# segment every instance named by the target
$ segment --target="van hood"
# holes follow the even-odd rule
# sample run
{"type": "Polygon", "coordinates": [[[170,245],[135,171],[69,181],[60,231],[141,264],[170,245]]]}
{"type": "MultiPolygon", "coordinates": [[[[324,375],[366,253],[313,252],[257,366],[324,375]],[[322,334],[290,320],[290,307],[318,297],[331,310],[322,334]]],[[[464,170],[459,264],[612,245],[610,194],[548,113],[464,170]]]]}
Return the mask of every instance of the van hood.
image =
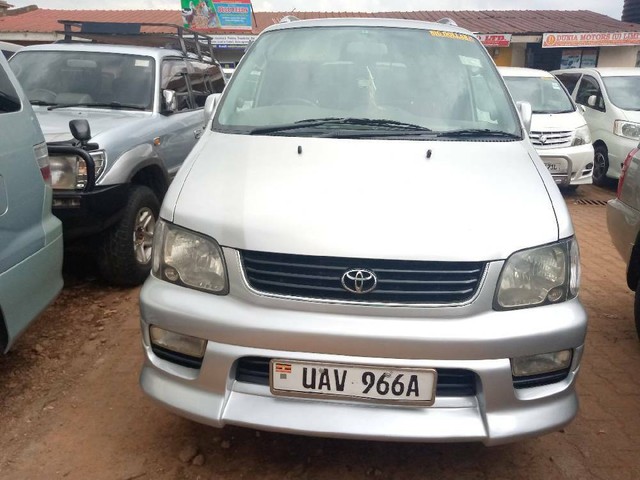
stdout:
{"type": "Polygon", "coordinates": [[[535,151],[524,142],[449,142],[303,138],[235,135],[207,132],[165,199],[162,215],[180,226],[212,236],[223,246],[239,249],[310,255],[445,261],[481,261],[503,259],[518,250],[558,240],[558,225],[553,207],[540,173],[549,175],[542,167],[536,169],[535,151]]]}
{"type": "Polygon", "coordinates": [[[134,124],[144,121],[151,114],[148,112],[141,112],[126,110],[105,110],[89,108],[65,108],[49,110],[45,107],[34,106],[34,110],[38,119],[47,142],[64,141],[73,139],[69,127],[70,120],[83,119],[88,120],[90,126],[92,137],[92,141],[102,133],[117,128],[131,129],[134,124]]]}
{"type": "Polygon", "coordinates": [[[550,114],[532,114],[531,132],[547,132],[568,131],[572,131],[587,124],[583,115],[576,111],[571,111],[573,112],[550,114]]]}
{"type": "Polygon", "coordinates": [[[640,123],[640,111],[630,110],[620,110],[626,118],[625,119],[633,122],[640,123]]]}

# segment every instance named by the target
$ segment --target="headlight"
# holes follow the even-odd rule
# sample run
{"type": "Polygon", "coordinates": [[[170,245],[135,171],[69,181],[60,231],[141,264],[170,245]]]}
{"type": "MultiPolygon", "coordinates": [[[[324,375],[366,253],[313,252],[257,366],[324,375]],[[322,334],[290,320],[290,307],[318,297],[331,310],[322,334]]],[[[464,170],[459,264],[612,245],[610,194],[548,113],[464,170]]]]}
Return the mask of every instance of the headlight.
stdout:
{"type": "Polygon", "coordinates": [[[153,244],[153,265],[152,269],[154,276],[171,283],[212,293],[223,295],[228,294],[228,285],[226,267],[222,250],[214,239],[170,224],[163,220],[159,220],[154,233],[153,244]]]}
{"type": "Polygon", "coordinates": [[[574,135],[572,142],[572,146],[575,146],[589,144],[591,143],[590,132],[588,127],[589,126],[585,125],[575,130],[574,135]]]}
{"type": "MultiPolygon", "coordinates": [[[[51,155],[49,161],[50,165],[52,186],[54,189],[67,190],[84,189],[87,184],[87,169],[86,162],[81,157],[74,155],[51,155]]],[[[104,169],[106,164],[106,153],[101,150],[88,153],[94,158],[95,167],[95,178],[97,179],[104,169]]]]}
{"type": "Polygon", "coordinates": [[[616,120],[614,123],[614,134],[624,137],[636,140],[640,140],[640,123],[629,122],[621,120],[616,120]]]}
{"type": "Polygon", "coordinates": [[[577,242],[573,237],[556,243],[515,253],[505,262],[498,284],[494,305],[497,310],[516,309],[558,303],[578,296],[580,277],[579,252],[577,242]]]}

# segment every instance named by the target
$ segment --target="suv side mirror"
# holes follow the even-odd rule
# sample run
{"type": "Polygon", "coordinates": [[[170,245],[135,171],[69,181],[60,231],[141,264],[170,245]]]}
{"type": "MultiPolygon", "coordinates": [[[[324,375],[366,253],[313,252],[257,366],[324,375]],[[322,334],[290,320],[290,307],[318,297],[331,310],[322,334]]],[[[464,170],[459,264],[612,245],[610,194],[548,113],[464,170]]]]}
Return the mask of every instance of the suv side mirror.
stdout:
{"type": "Polygon", "coordinates": [[[162,91],[165,106],[164,111],[167,113],[174,113],[177,109],[177,103],[176,92],[173,90],[166,89],[162,91]]]}
{"type": "Polygon", "coordinates": [[[532,105],[528,102],[522,101],[517,103],[517,105],[520,116],[524,125],[525,130],[529,133],[531,128],[532,118],[532,105]]]}
{"type": "Polygon", "coordinates": [[[207,96],[204,108],[204,121],[206,125],[212,117],[215,111],[221,97],[221,93],[214,93],[207,96]]]}
{"type": "Polygon", "coordinates": [[[86,145],[91,138],[91,133],[89,124],[86,119],[77,119],[69,121],[69,126],[71,133],[75,139],[77,139],[82,145],[86,145]]]}
{"type": "Polygon", "coordinates": [[[587,102],[588,106],[593,107],[591,108],[596,108],[597,104],[597,97],[596,95],[592,95],[588,97],[587,102]]]}

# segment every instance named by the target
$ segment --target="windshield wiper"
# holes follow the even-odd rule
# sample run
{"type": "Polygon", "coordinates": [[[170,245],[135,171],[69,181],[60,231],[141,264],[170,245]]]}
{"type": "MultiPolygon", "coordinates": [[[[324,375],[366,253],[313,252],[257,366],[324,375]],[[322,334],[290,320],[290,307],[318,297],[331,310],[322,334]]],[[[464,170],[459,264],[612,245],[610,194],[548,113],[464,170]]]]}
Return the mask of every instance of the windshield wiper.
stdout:
{"type": "Polygon", "coordinates": [[[43,106],[47,106],[56,105],[53,103],[40,100],[29,100],[30,104],[33,105],[43,106]]]}
{"type": "Polygon", "coordinates": [[[293,123],[279,125],[268,127],[259,127],[250,131],[249,134],[254,135],[276,133],[292,130],[316,127],[324,127],[361,126],[370,126],[387,131],[393,130],[394,131],[431,132],[430,129],[419,125],[392,120],[384,119],[354,118],[350,117],[329,117],[323,118],[301,120],[293,123]]]}
{"type": "Polygon", "coordinates": [[[93,103],[78,103],[54,104],[48,107],[47,110],[52,110],[61,108],[80,107],[93,107],[100,108],[123,109],[145,110],[147,108],[139,105],[131,104],[125,104],[117,102],[93,103]]]}
{"type": "Polygon", "coordinates": [[[516,139],[522,139],[521,135],[514,134],[509,132],[486,129],[462,129],[458,130],[436,132],[437,137],[463,138],[465,137],[474,138],[491,137],[495,138],[516,139]]]}

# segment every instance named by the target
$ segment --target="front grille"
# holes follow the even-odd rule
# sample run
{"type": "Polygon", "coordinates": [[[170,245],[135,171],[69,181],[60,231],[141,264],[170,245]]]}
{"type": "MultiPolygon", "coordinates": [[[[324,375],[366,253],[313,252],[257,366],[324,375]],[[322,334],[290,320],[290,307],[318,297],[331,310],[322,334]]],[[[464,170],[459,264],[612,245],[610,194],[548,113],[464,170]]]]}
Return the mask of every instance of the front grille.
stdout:
{"type": "MultiPolygon", "coordinates": [[[[475,396],[476,392],[476,376],[474,372],[467,370],[459,369],[437,368],[437,378],[436,397],[456,397],[475,396]]],[[[269,365],[270,359],[262,357],[243,357],[237,362],[235,379],[239,382],[269,386],[269,365]]]]}
{"type": "Polygon", "coordinates": [[[574,132],[570,131],[546,132],[539,131],[530,133],[530,138],[533,145],[541,149],[566,147],[571,146],[572,137],[574,132]]]}
{"type": "Polygon", "coordinates": [[[446,262],[404,261],[281,254],[250,251],[242,251],[241,256],[246,279],[251,287],[259,292],[273,295],[345,302],[432,305],[464,303],[472,299],[478,288],[486,266],[484,262],[446,262]],[[354,269],[364,269],[375,274],[377,281],[376,287],[368,293],[354,293],[343,287],[343,275],[354,269]]]}

